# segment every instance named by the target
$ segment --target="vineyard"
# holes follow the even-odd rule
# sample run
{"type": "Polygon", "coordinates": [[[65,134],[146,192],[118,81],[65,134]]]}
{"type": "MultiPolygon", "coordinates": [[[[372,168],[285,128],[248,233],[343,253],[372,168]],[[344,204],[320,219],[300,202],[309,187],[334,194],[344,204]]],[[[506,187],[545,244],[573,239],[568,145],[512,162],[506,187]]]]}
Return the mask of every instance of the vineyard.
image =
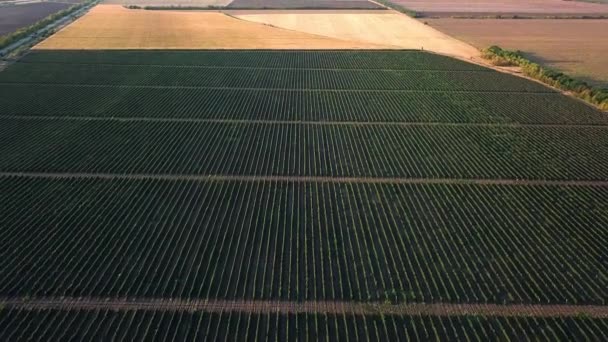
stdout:
{"type": "Polygon", "coordinates": [[[0,171],[12,172],[136,173],[145,174],[314,176],[321,177],[386,177],[415,178],[589,180],[608,180],[608,154],[595,152],[608,149],[608,126],[586,127],[433,126],[359,125],[289,123],[134,121],[96,120],[27,120],[14,118],[0,120],[0,171]],[[60,145],[62,153],[52,153],[60,145]]]}
{"type": "Polygon", "coordinates": [[[7,95],[0,98],[0,112],[4,116],[53,116],[135,118],[219,120],[322,121],[357,122],[482,123],[560,124],[581,125],[608,125],[608,117],[589,107],[583,106],[577,101],[556,93],[518,93],[424,92],[330,91],[308,90],[212,89],[132,87],[25,84],[0,84],[0,93],[7,95]]]}
{"type": "Polygon", "coordinates": [[[18,177],[2,179],[0,186],[11,191],[2,195],[4,238],[0,245],[1,296],[139,297],[311,300],[387,300],[394,301],[512,303],[584,303],[605,304],[608,297],[608,273],[603,255],[608,241],[601,227],[608,226],[608,194],[603,188],[452,185],[417,185],[260,182],[211,182],[189,181],[69,179],[51,180],[18,177]]]}
{"type": "Polygon", "coordinates": [[[3,310],[0,314],[0,338],[7,340],[65,341],[71,339],[82,341],[97,339],[120,341],[188,341],[201,340],[224,341],[286,341],[305,340],[358,341],[442,340],[470,340],[477,341],[500,340],[591,340],[608,330],[608,320],[583,318],[549,318],[545,319],[474,317],[454,318],[414,316],[382,316],[378,315],[362,316],[346,314],[299,314],[295,315],[242,313],[167,312],[148,310],[121,312],[102,310],[75,312],[59,310],[13,311],[3,310]]]}
{"type": "Polygon", "coordinates": [[[110,340],[387,340],[605,339],[608,323],[608,115],[534,82],[437,55],[414,51],[34,51],[0,73],[0,276],[0,340],[88,340],[93,336],[110,340]],[[406,305],[438,306],[415,316],[406,305]],[[526,307],[540,310],[532,318],[526,307]],[[196,309],[178,306],[196,302],[196,309]],[[587,317],[592,305],[598,313],[587,317]],[[226,308],[212,303],[234,303],[226,308]],[[333,302],[343,309],[331,311],[333,302]]]}

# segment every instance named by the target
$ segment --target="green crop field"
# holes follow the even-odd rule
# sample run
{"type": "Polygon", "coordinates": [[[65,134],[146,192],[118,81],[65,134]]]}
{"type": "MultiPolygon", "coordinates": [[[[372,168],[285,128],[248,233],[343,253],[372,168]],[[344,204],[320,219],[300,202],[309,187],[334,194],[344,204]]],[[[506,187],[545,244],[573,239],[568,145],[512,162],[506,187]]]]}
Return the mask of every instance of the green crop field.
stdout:
{"type": "Polygon", "coordinates": [[[93,310],[76,313],[62,310],[5,310],[0,313],[0,338],[7,340],[24,340],[33,336],[45,340],[84,340],[99,339],[125,341],[192,341],[196,340],[243,341],[267,341],[322,340],[338,341],[459,340],[486,341],[491,340],[588,340],[594,336],[600,336],[608,327],[608,320],[581,318],[496,318],[472,317],[456,318],[409,316],[382,316],[376,315],[362,316],[347,314],[281,314],[231,313],[169,312],[149,310],[118,312],[110,310],[93,310]],[[32,329],[26,330],[16,325],[15,320],[32,329]]]}
{"type": "Polygon", "coordinates": [[[323,183],[73,179],[16,178],[1,179],[0,186],[8,192],[1,197],[5,238],[0,244],[1,294],[10,296],[139,297],[310,300],[374,300],[472,303],[605,303],[608,296],[608,271],[602,258],[608,240],[601,227],[608,226],[608,194],[602,187],[577,187],[425,184],[421,185],[323,183]]]}
{"type": "Polygon", "coordinates": [[[88,120],[27,120],[12,118],[0,120],[0,155],[0,170],[8,172],[73,172],[208,175],[309,176],[348,177],[396,177],[419,178],[571,180],[608,180],[608,154],[596,153],[608,149],[608,126],[588,127],[541,127],[418,125],[352,125],[301,123],[254,123],[88,120]],[[61,154],[52,153],[60,145],[61,154]]]}
{"type": "Polygon", "coordinates": [[[608,115],[537,83],[450,58],[414,51],[33,51],[0,74],[0,340],[195,340],[436,340],[606,340],[608,334],[608,115]]]}

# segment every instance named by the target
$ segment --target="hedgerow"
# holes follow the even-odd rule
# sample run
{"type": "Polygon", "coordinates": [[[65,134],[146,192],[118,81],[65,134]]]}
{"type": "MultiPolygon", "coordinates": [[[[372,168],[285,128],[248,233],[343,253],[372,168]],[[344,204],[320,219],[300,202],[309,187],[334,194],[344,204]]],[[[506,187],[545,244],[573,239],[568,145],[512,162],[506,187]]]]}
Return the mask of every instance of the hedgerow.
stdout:
{"type": "Polygon", "coordinates": [[[583,81],[574,78],[566,74],[540,65],[531,61],[524,57],[520,51],[513,51],[505,50],[497,46],[492,46],[483,50],[483,57],[490,60],[496,65],[512,65],[519,66],[526,75],[534,78],[559,89],[567,91],[580,98],[604,110],[608,110],[608,89],[595,87],[583,81]]]}

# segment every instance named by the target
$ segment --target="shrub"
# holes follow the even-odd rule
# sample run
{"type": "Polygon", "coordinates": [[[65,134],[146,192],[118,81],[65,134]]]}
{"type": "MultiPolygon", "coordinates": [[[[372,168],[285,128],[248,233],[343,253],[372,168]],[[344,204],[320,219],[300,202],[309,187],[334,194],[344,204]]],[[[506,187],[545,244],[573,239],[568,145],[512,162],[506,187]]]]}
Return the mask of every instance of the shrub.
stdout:
{"type": "Polygon", "coordinates": [[[583,81],[575,79],[564,73],[548,68],[544,67],[525,58],[520,51],[513,51],[505,50],[497,46],[492,46],[482,50],[482,57],[489,60],[492,64],[504,66],[509,65],[513,65],[521,67],[523,73],[530,77],[534,78],[559,89],[570,92],[575,96],[584,100],[598,107],[603,110],[608,110],[608,89],[594,87],[583,81]]]}

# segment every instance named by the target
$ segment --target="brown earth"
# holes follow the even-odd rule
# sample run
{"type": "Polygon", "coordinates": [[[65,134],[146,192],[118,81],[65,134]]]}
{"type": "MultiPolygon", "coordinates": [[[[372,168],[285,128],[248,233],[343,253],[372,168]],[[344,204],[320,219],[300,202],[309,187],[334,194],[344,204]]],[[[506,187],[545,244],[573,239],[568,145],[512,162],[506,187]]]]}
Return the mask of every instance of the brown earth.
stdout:
{"type": "Polygon", "coordinates": [[[593,318],[608,318],[608,306],[578,305],[536,305],[462,304],[436,303],[431,304],[419,303],[395,304],[372,302],[368,303],[335,301],[306,301],[300,302],[280,301],[244,300],[211,300],[151,299],[130,300],[110,298],[71,298],[67,298],[0,299],[0,306],[30,310],[49,309],[78,310],[98,310],[102,309],[119,310],[193,311],[216,312],[237,312],[293,314],[304,313],[349,314],[421,315],[428,316],[465,316],[474,315],[500,317],[574,317],[583,316],[593,318]]]}
{"type": "Polygon", "coordinates": [[[371,43],[344,40],[291,31],[236,19],[219,12],[203,11],[180,11],[166,10],[160,11],[130,10],[118,5],[98,5],[85,15],[36,46],[35,49],[208,49],[378,49],[391,47],[371,43]]]}
{"type": "Polygon", "coordinates": [[[600,86],[608,86],[608,34],[602,34],[608,31],[608,20],[602,20],[554,19],[550,20],[536,19],[519,20],[515,19],[457,19],[443,18],[426,20],[430,26],[454,36],[479,48],[483,48],[493,45],[498,45],[504,48],[523,51],[530,59],[600,86]]]}
{"type": "Polygon", "coordinates": [[[534,186],[581,186],[608,187],[608,181],[544,180],[490,179],[467,179],[445,178],[393,178],[371,177],[340,177],[318,176],[250,176],[228,175],[186,175],[164,174],[123,174],[101,173],[62,173],[14,172],[0,172],[0,177],[21,177],[63,179],[81,178],[86,179],[90,178],[99,179],[120,179],[143,180],[151,179],[168,180],[191,180],[221,182],[282,182],[305,183],[351,183],[356,184],[360,183],[371,184],[465,184],[488,185],[511,185],[534,186]]]}
{"type": "Polygon", "coordinates": [[[425,15],[436,16],[479,15],[481,16],[494,14],[552,16],[553,15],[595,15],[604,14],[608,15],[608,6],[602,4],[583,2],[556,0],[504,0],[500,1],[492,0],[469,0],[465,1],[459,0],[390,0],[391,2],[421,13],[425,15]]]}

